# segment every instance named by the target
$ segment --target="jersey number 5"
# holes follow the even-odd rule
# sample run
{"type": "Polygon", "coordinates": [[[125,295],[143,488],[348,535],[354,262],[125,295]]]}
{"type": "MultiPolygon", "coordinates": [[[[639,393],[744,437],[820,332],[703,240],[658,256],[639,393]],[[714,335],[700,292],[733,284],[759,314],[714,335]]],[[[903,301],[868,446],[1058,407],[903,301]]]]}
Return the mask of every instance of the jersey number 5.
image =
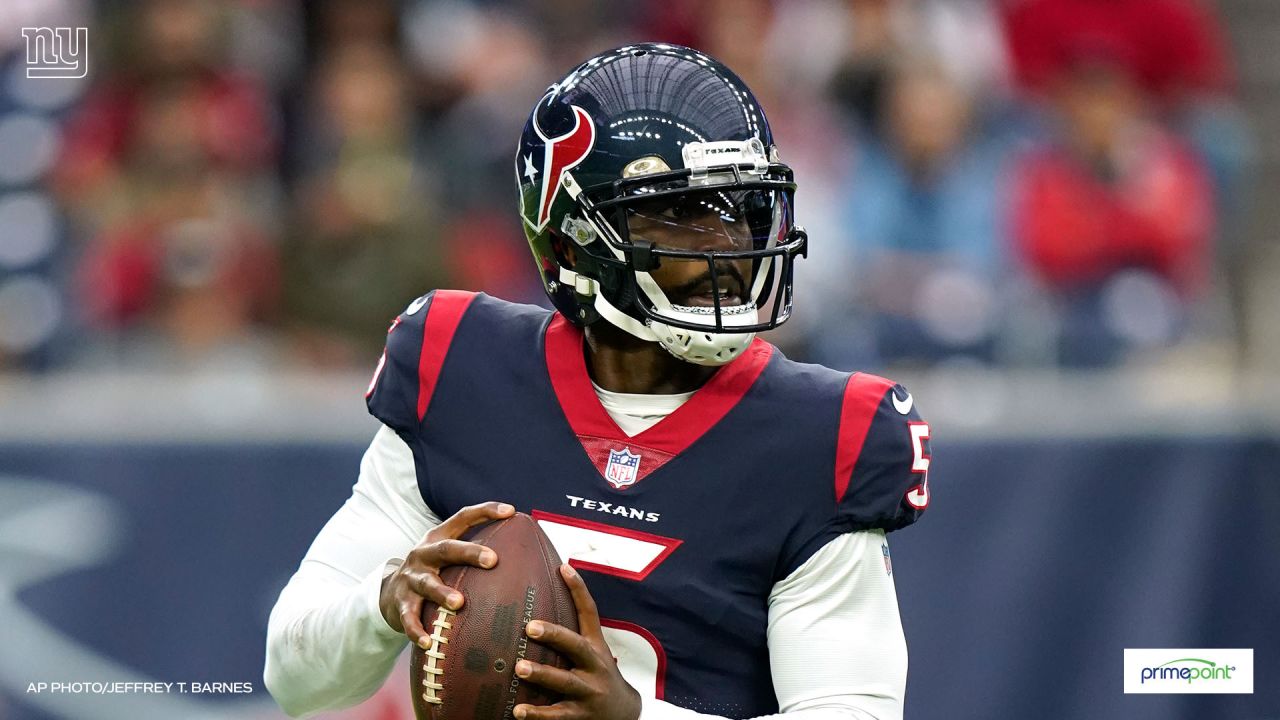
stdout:
{"type": "MultiPolygon", "coordinates": [[[[532,516],[549,538],[560,556],[574,568],[613,575],[635,581],[641,581],[670,555],[681,544],[680,540],[638,532],[594,522],[533,510],[532,516]]],[[[625,679],[640,692],[651,692],[656,699],[663,699],[666,667],[666,655],[661,643],[647,628],[629,622],[601,617],[602,631],[625,679]]]]}
{"type": "Polygon", "coordinates": [[[929,502],[928,473],[931,460],[924,443],[930,436],[930,429],[927,423],[917,421],[908,423],[912,443],[913,457],[911,472],[922,476],[920,483],[914,486],[906,493],[905,498],[910,505],[917,510],[925,510],[929,502]]]}

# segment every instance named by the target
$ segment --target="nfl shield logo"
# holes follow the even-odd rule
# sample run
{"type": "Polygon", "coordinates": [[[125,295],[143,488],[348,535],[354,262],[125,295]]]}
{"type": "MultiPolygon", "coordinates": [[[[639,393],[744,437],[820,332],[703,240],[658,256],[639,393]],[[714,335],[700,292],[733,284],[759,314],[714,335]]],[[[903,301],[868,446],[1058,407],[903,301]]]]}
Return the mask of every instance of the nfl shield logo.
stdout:
{"type": "Polygon", "coordinates": [[[630,452],[629,447],[619,451],[611,449],[605,471],[605,478],[610,484],[619,489],[633,484],[637,481],[638,471],[641,455],[630,452]]]}
{"type": "Polygon", "coordinates": [[[892,567],[890,551],[887,543],[883,543],[881,548],[885,567],[887,575],[892,575],[892,567]]]}

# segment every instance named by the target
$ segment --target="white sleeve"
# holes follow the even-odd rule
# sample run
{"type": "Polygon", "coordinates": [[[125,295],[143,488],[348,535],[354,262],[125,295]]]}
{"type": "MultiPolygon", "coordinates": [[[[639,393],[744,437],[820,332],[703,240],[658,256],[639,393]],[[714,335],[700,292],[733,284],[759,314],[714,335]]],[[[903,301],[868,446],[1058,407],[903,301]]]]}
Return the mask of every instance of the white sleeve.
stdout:
{"type": "Polygon", "coordinates": [[[369,697],[385,681],[408,638],[389,627],[379,610],[379,593],[386,566],[394,567],[440,522],[419,495],[411,450],[390,428],[383,426],[373,439],[362,460],[359,477],[348,500],[323,527],[274,606],[268,624],[264,684],[286,714],[294,716],[351,706],[369,697]]]}
{"type": "MultiPolygon", "coordinates": [[[[772,678],[781,713],[789,720],[902,720],[908,656],[892,576],[887,570],[882,545],[887,546],[883,531],[875,530],[845,534],[831,541],[785,579],[775,585],[769,597],[768,636],[772,678]]],[[[645,698],[641,720],[708,720],[719,716],[701,714],[660,701],[645,698]]]]}

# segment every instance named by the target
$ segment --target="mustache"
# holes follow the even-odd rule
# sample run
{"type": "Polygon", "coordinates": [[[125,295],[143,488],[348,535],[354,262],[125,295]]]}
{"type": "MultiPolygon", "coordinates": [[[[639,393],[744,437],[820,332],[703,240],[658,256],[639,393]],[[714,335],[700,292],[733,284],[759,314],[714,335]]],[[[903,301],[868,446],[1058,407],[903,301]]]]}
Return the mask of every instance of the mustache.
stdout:
{"type": "MultiPolygon", "coordinates": [[[[716,284],[720,289],[724,289],[736,283],[738,294],[745,295],[747,285],[742,275],[734,265],[725,265],[715,267],[716,284]]],[[[677,297],[688,297],[704,286],[712,287],[712,271],[708,270],[697,277],[672,289],[670,295],[677,297]]]]}

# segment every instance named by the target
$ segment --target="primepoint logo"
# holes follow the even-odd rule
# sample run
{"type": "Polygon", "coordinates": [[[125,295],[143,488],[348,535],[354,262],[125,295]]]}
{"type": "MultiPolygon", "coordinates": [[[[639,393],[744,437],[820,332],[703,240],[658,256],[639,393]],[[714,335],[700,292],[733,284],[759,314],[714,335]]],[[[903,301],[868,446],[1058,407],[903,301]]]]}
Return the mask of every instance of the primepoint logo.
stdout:
{"type": "Polygon", "coordinates": [[[1124,693],[1199,694],[1253,694],[1253,649],[1129,649],[1124,649],[1124,693]]]}
{"type": "Polygon", "coordinates": [[[1148,680],[1165,679],[1175,679],[1190,682],[1213,680],[1230,680],[1232,671],[1238,670],[1236,666],[1219,665],[1209,660],[1198,658],[1183,658],[1167,662],[1159,666],[1142,668],[1141,681],[1144,685],[1148,680]]]}

